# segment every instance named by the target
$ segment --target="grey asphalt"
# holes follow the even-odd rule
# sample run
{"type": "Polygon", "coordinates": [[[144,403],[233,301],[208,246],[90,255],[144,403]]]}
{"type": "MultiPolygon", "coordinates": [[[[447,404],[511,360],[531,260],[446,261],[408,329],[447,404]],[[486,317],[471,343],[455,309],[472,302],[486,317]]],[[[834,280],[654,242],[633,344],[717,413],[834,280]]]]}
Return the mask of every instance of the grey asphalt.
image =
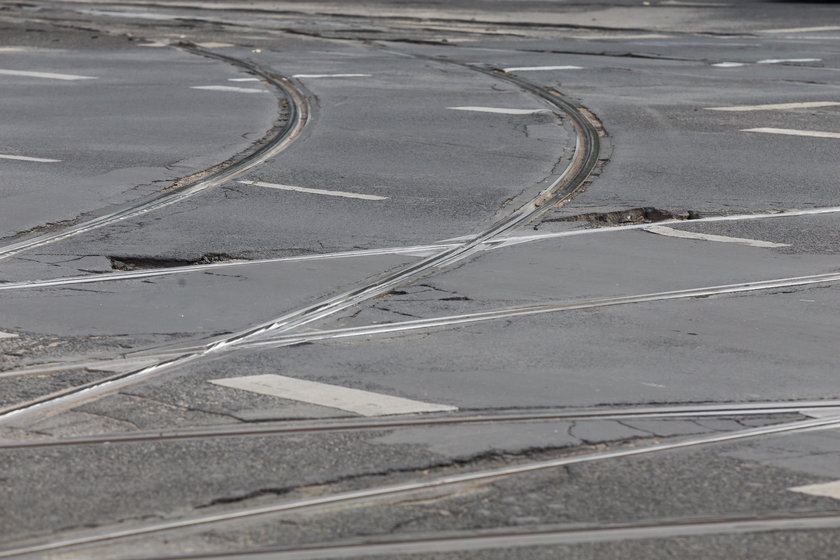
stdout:
{"type": "MultiPolygon", "coordinates": [[[[726,221],[702,218],[837,206],[837,139],[746,132],[764,127],[840,133],[840,106],[729,112],[708,110],[715,107],[837,100],[837,6],[823,2],[608,2],[596,6],[542,1],[482,3],[462,0],[437,6],[381,0],[368,3],[254,2],[247,8],[218,2],[140,3],[37,2],[1,10],[3,67],[96,76],[96,80],[43,83],[33,78],[3,75],[0,91],[10,108],[0,153],[60,159],[56,164],[0,160],[0,234],[7,245],[21,232],[141,199],[183,177],[242,154],[284,116],[274,93],[235,66],[178,48],[181,41],[288,76],[312,108],[303,133],[282,152],[237,178],[177,204],[0,260],[2,282],[109,273],[126,266],[157,267],[430,244],[480,233],[535,196],[569,163],[576,140],[571,120],[527,91],[476,69],[573,65],[580,69],[510,71],[585,108],[603,130],[597,172],[573,199],[505,235],[557,235],[508,246],[491,246],[291,332],[303,334],[545,304],[557,304],[838,272],[839,213],[726,221]],[[239,180],[386,197],[370,200],[261,187],[239,180]],[[452,110],[464,106],[539,110],[531,115],[452,110]],[[204,84],[260,89],[263,93],[190,89],[204,84]],[[686,217],[657,232],[640,226],[670,216],[686,217]],[[305,77],[312,74],[362,74],[366,76],[305,77]]],[[[0,412],[0,438],[23,440],[143,431],[351,420],[351,411],[212,384],[216,379],[270,374],[455,407],[463,414],[803,401],[840,399],[836,386],[838,287],[833,282],[744,293],[628,304],[263,348],[207,352],[192,362],[72,406],[12,422],[0,412]]],[[[444,551],[379,554],[403,558],[834,558],[838,531],[809,527],[735,533],[709,528],[699,535],[602,538],[597,531],[619,524],[678,527],[688,523],[838,513],[837,499],[791,491],[792,487],[837,480],[837,429],[791,434],[571,466],[415,496],[228,522],[61,552],[67,558],[145,558],[396,539],[445,538],[489,530],[593,530],[574,544],[475,550],[451,540],[444,551]]],[[[316,496],[598,451],[630,448],[806,418],[794,412],[782,415],[507,422],[0,450],[4,506],[0,554],[16,547],[316,496]]],[[[41,397],[157,363],[154,352],[208,343],[365,285],[420,262],[426,253],[247,264],[131,280],[0,291],[0,405],[9,410],[41,397]],[[151,361],[109,367],[107,359],[142,356],[151,361]],[[41,364],[54,369],[38,373],[15,371],[41,364]],[[105,360],[79,369],[70,362],[105,360]]]]}

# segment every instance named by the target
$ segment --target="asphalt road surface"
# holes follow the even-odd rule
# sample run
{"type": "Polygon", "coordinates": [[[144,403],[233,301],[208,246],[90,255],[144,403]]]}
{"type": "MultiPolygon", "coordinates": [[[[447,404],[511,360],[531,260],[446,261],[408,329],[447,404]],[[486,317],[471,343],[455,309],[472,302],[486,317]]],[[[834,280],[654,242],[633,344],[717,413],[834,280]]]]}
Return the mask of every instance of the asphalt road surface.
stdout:
{"type": "Polygon", "coordinates": [[[438,559],[837,559],[840,540],[840,6],[832,2],[675,0],[580,2],[538,0],[310,2],[34,0],[0,3],[0,383],[0,558],[100,559],[195,558],[258,559],[359,558],[438,559]]]}

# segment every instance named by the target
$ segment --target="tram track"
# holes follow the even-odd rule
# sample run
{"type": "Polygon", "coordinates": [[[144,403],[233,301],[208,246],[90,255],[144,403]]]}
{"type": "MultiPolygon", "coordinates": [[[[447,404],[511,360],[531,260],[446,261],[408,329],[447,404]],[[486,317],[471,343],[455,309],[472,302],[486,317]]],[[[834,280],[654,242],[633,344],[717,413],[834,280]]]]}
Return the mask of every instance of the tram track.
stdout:
{"type": "MultiPolygon", "coordinates": [[[[457,243],[445,240],[423,245],[357,250],[318,254],[248,260],[236,260],[210,263],[102,273],[12,282],[0,282],[0,291],[48,288],[86,284],[151,278],[253,265],[257,266],[273,264],[402,254],[409,255],[440,251],[456,247],[457,243]]],[[[682,225],[783,218],[789,218],[828,215],[840,213],[840,207],[822,207],[816,208],[703,217],[689,220],[673,219],[647,223],[607,226],[528,235],[508,235],[489,240],[484,243],[483,249],[489,250],[522,244],[584,235],[641,230],[654,226],[682,225]]]]}
{"type": "Polygon", "coordinates": [[[164,429],[70,437],[42,438],[27,440],[0,440],[0,449],[25,449],[51,447],[66,447],[128,443],[156,442],[256,436],[293,435],[313,433],[362,432],[389,430],[403,428],[531,423],[536,422],[602,420],[732,418],[818,413],[829,414],[840,410],[840,400],[803,400],[799,401],[665,405],[657,406],[648,405],[583,409],[534,410],[470,411],[440,415],[404,416],[369,418],[351,418],[247,423],[199,428],[164,429]]]}
{"type": "Polygon", "coordinates": [[[0,426],[49,412],[55,412],[114,392],[172,369],[211,355],[238,349],[243,343],[260,337],[268,333],[280,334],[289,332],[374,298],[410,281],[462,261],[480,250],[484,244],[523,224],[536,219],[557,206],[571,199],[581,188],[596,164],[600,148],[599,132],[577,107],[556,92],[541,87],[521,78],[491,70],[466,66],[476,71],[513,84],[530,93],[555,110],[563,112],[572,122],[576,136],[573,156],[566,168],[549,177],[548,184],[534,198],[488,228],[451,248],[446,249],[420,261],[384,275],[375,281],[221,338],[213,340],[195,350],[178,355],[144,368],[118,374],[22,405],[0,411],[0,426]]]}
{"type": "Polygon", "coordinates": [[[445,531],[413,537],[353,539],[326,544],[292,547],[272,547],[227,552],[169,556],[162,560],[241,559],[299,560],[385,556],[392,557],[411,554],[438,554],[531,547],[572,545],[634,540],[654,540],[679,537],[702,537],[785,531],[807,531],[840,528],[840,513],[815,511],[766,516],[730,516],[726,517],[647,520],[641,523],[607,524],[603,525],[542,527],[535,529],[502,528],[466,531],[445,531]]]}
{"type": "Polygon", "coordinates": [[[441,476],[426,477],[410,481],[339,492],[315,497],[280,501],[275,503],[234,508],[224,511],[104,531],[102,530],[49,542],[0,551],[0,558],[5,558],[66,550],[76,550],[137,537],[258,518],[290,512],[310,511],[325,507],[358,506],[402,499],[431,491],[451,492],[467,486],[487,483],[506,478],[571,466],[597,463],[650,455],[654,455],[695,448],[702,448],[774,436],[840,427],[840,414],[823,418],[801,420],[754,428],[677,439],[673,441],[646,443],[609,450],[565,455],[558,458],[528,461],[513,465],[441,476]]]}
{"type": "Polygon", "coordinates": [[[186,52],[231,64],[261,78],[274,89],[281,105],[285,105],[288,114],[284,124],[271,130],[267,135],[254,144],[257,148],[212,168],[208,176],[206,171],[192,175],[196,178],[143,199],[105,212],[59,230],[0,246],[0,260],[40,247],[178,203],[239,176],[281,152],[299,136],[306,124],[309,114],[308,104],[304,96],[289,79],[279,76],[251,62],[220,54],[188,44],[178,46],[186,52]]]}

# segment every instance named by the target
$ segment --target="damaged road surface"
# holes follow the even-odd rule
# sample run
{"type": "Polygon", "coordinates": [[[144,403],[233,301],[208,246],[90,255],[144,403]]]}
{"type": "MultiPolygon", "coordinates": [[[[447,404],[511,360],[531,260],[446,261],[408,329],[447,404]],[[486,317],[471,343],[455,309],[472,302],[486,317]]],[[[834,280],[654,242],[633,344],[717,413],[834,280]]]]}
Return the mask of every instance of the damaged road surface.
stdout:
{"type": "Polygon", "coordinates": [[[10,109],[0,151],[0,479],[0,558],[523,558],[835,558],[840,538],[840,393],[836,380],[840,303],[840,205],[836,185],[840,125],[838,31],[840,8],[832,4],[755,0],[734,3],[613,0],[595,5],[557,1],[338,2],[62,1],[0,4],[0,93],[10,109]]]}

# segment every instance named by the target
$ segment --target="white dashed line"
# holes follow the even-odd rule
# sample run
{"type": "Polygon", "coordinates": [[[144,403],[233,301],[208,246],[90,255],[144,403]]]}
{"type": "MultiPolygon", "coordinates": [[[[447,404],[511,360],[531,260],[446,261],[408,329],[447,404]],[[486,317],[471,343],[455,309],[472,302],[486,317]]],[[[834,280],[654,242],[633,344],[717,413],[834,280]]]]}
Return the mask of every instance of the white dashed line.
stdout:
{"type": "Polygon", "coordinates": [[[721,63],[716,63],[711,65],[715,67],[727,68],[742,67],[746,65],[744,63],[734,62],[719,62],[721,63]]]}
{"type": "Polygon", "coordinates": [[[278,184],[252,181],[237,181],[241,184],[257,186],[267,188],[323,195],[368,200],[387,200],[389,197],[355,193],[342,191],[318,189],[301,187],[278,184]]]}
{"type": "Polygon", "coordinates": [[[505,72],[535,71],[542,71],[565,70],[572,70],[583,69],[582,67],[576,66],[566,65],[568,66],[544,66],[522,67],[513,67],[504,69],[505,72]]]}
{"type": "Polygon", "coordinates": [[[828,497],[836,499],[840,499],[840,481],[833,481],[833,482],[813,484],[809,485],[788,488],[788,490],[815,496],[828,497]]]}
{"type": "Polygon", "coordinates": [[[50,163],[59,162],[62,160],[54,159],[42,158],[22,156],[5,154],[0,154],[0,159],[18,160],[23,161],[35,162],[50,163]]]}
{"type": "Polygon", "coordinates": [[[62,80],[86,80],[97,79],[96,77],[76,75],[40,72],[15,70],[4,69],[0,69],[0,75],[4,75],[28,77],[62,80]]]}
{"type": "Polygon", "coordinates": [[[744,238],[740,238],[694,232],[683,231],[663,226],[650,226],[643,229],[648,232],[671,237],[698,240],[702,240],[726,243],[736,243],[750,246],[768,248],[787,247],[791,245],[744,238]]]}
{"type": "Polygon", "coordinates": [[[259,82],[260,80],[259,78],[255,78],[251,77],[253,78],[232,78],[228,79],[228,81],[235,82],[259,82]]]}
{"type": "MultiPolygon", "coordinates": [[[[823,418],[835,416],[840,416],[840,409],[836,408],[821,408],[817,409],[804,409],[797,412],[803,415],[812,418],[823,418]]],[[[814,303],[814,300],[801,300],[799,301],[810,303],[814,303]]]]}
{"type": "Polygon", "coordinates": [[[370,77],[372,74],[359,74],[361,73],[354,74],[350,73],[348,74],[298,74],[291,76],[294,78],[339,78],[362,77],[370,77]]]}
{"type": "Polygon", "coordinates": [[[840,102],[822,101],[816,101],[814,102],[806,102],[790,103],[772,104],[756,105],[734,106],[714,107],[706,108],[706,110],[719,111],[750,111],[773,110],[783,110],[805,108],[813,108],[833,106],[839,106],[840,102]]]}
{"type": "Polygon", "coordinates": [[[458,107],[448,107],[450,110],[469,111],[516,115],[523,115],[545,112],[548,110],[542,109],[522,109],[500,108],[488,107],[466,106],[462,106],[458,107]]]}
{"type": "Polygon", "coordinates": [[[785,33],[815,32],[832,31],[840,31],[840,26],[821,26],[817,27],[806,27],[792,28],[778,29],[760,30],[759,32],[768,34],[785,33]]]}
{"type": "Polygon", "coordinates": [[[3,339],[16,338],[20,335],[13,333],[11,333],[0,331],[0,339],[3,339]]]}
{"type": "Polygon", "coordinates": [[[742,131],[772,134],[809,137],[826,138],[840,138],[840,133],[835,132],[815,131],[789,129],[769,128],[755,128],[751,129],[742,129],[742,131]]]}
{"type": "Polygon", "coordinates": [[[418,401],[355,389],[272,374],[211,380],[213,384],[282,398],[356,413],[365,416],[376,416],[430,412],[456,411],[457,407],[418,401]]]}
{"type": "Polygon", "coordinates": [[[794,63],[798,63],[819,62],[823,60],[819,58],[800,58],[798,59],[768,59],[757,61],[757,64],[773,64],[794,63]]]}
{"type": "Polygon", "coordinates": [[[240,93],[266,93],[266,91],[261,89],[236,87],[232,86],[211,85],[209,86],[192,86],[191,89],[203,90],[212,91],[235,92],[240,93]]]}
{"type": "Polygon", "coordinates": [[[197,43],[197,46],[204,48],[230,48],[235,46],[234,44],[218,42],[206,42],[202,43],[197,43]]]}

